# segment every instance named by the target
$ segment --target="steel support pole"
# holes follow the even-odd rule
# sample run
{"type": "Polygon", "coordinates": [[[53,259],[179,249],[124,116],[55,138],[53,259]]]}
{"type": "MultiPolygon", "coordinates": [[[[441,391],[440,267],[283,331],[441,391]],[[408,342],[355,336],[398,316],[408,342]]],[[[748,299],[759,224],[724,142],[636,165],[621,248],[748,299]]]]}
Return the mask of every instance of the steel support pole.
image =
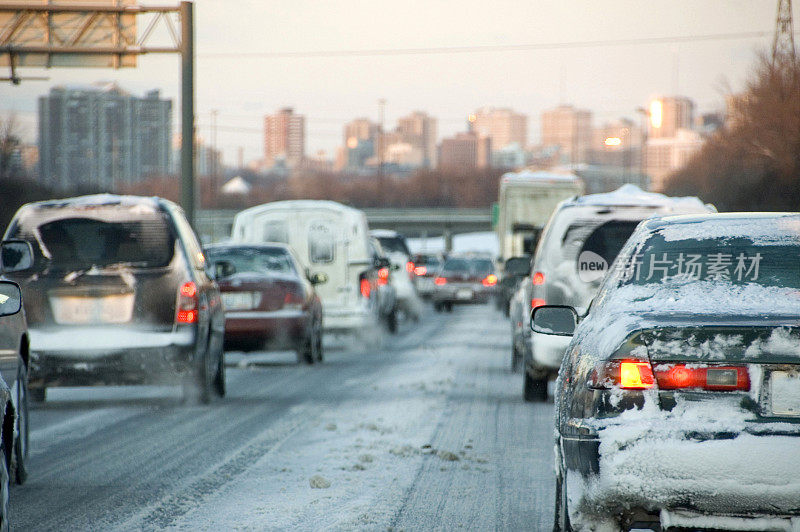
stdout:
{"type": "Polygon", "coordinates": [[[195,129],[194,118],[194,40],[193,17],[193,3],[188,1],[182,1],[180,5],[181,33],[181,146],[181,162],[180,201],[189,222],[194,226],[195,218],[195,177],[194,154],[195,129]]]}

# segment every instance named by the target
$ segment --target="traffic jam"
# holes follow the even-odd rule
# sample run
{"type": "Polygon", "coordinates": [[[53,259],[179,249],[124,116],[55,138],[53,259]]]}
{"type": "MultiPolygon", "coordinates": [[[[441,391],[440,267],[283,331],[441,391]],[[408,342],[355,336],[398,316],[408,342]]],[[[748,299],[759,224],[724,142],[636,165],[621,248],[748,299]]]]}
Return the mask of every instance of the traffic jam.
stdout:
{"type": "MultiPolygon", "coordinates": [[[[500,528],[572,530],[800,530],[800,215],[793,213],[724,213],[694,197],[670,197],[625,185],[612,193],[584,194],[582,181],[575,174],[524,170],[502,176],[493,251],[432,251],[392,230],[370,229],[363,211],[328,200],[291,200],[268,203],[237,212],[228,238],[203,245],[178,205],[160,198],[104,194],[31,203],[20,208],[5,231],[1,252],[0,311],[2,318],[2,523],[13,528],[27,479],[37,479],[33,415],[56,416],[68,390],[165,386],[176,396],[172,403],[138,407],[172,413],[184,409],[202,417],[235,405],[249,356],[268,357],[262,373],[278,372],[289,390],[302,368],[341,364],[348,351],[384,353],[380,373],[441,372],[406,360],[416,348],[431,351],[418,360],[436,358],[435,338],[451,323],[478,331],[464,346],[481,346],[497,366],[519,413],[545,407],[538,448],[549,465],[535,473],[544,479],[536,505],[541,520],[508,522],[500,528]],[[426,326],[432,337],[420,346],[403,351],[426,326]],[[270,353],[287,353],[294,370],[272,361],[270,353]],[[480,325],[499,328],[499,333],[480,332],[480,325]],[[481,345],[481,336],[498,341],[481,345]]],[[[184,509],[167,495],[152,503],[151,520],[137,521],[136,505],[127,506],[126,521],[73,521],[77,528],[332,528],[336,529],[451,528],[483,529],[486,521],[440,521],[414,496],[388,491],[387,501],[404,500],[400,509],[359,521],[237,521],[225,511],[209,518],[211,491],[199,480],[184,509]]],[[[386,438],[401,432],[400,420],[428,416],[423,402],[390,421],[351,423],[351,434],[341,434],[343,423],[325,417],[369,407],[382,385],[380,375],[367,373],[358,393],[349,387],[334,409],[327,376],[304,393],[322,395],[302,411],[328,408],[313,424],[315,446],[327,438],[359,449],[358,465],[339,468],[344,476],[370,468],[386,438]]],[[[452,453],[422,442],[388,448],[385,457],[418,460],[418,477],[433,458],[442,474],[483,475],[493,460],[524,470],[532,466],[499,453],[469,460],[478,444],[475,436],[452,453]],[[462,463],[458,472],[446,469],[448,461],[462,463]]],[[[312,476],[307,490],[330,489],[334,497],[367,498],[392,476],[402,484],[405,473],[390,464],[371,484],[350,483],[338,493],[320,473],[312,476]]],[[[437,398],[452,381],[435,380],[391,389],[399,401],[412,392],[437,398]]],[[[235,471],[261,486],[278,482],[292,469],[271,466],[258,477],[243,464],[235,471]]],[[[224,428],[209,422],[180,438],[224,437],[224,428]]],[[[100,415],[111,406],[100,400],[92,414],[92,397],[80,401],[83,416],[100,415]]],[[[452,352],[446,364],[481,363],[475,354],[452,352]]],[[[367,354],[346,358],[347,367],[370,364],[367,354]]],[[[276,406],[268,396],[260,403],[251,397],[253,412],[276,406]]],[[[36,512],[26,514],[23,528],[38,529],[36,512]]],[[[303,445],[297,445],[295,461],[304,465],[303,445]]],[[[277,444],[257,456],[266,461],[277,444]]],[[[59,446],[49,445],[46,453],[57,456],[59,446]]],[[[523,482],[512,489],[525,498],[523,482]]]]}

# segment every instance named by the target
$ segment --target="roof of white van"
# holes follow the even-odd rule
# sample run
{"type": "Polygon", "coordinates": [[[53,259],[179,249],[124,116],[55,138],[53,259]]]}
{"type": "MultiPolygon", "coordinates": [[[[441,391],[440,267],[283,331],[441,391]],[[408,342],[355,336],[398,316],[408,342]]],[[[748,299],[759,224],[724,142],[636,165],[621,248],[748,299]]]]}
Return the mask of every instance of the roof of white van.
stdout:
{"type": "Polygon", "coordinates": [[[660,193],[646,192],[631,184],[625,184],[615,191],[581,196],[566,202],[576,205],[607,206],[671,206],[689,209],[697,208],[697,212],[709,212],[710,208],[697,197],[671,197],[660,193]]]}
{"type": "Polygon", "coordinates": [[[502,182],[526,182],[542,180],[543,181],[550,181],[554,180],[561,181],[578,181],[581,179],[572,172],[564,171],[534,171],[525,169],[518,172],[509,172],[502,175],[502,182]]]}
{"type": "Polygon", "coordinates": [[[350,216],[363,216],[363,211],[333,201],[323,200],[288,200],[284,201],[277,201],[255,206],[239,212],[236,216],[254,216],[263,213],[279,211],[314,211],[325,210],[338,212],[350,216]]]}

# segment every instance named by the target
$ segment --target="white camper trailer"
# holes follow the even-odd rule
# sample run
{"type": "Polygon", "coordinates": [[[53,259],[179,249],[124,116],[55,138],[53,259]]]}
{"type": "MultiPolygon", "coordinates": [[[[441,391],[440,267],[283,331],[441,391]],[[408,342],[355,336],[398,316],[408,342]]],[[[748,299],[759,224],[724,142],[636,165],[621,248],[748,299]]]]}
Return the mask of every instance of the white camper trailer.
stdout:
{"type": "Polygon", "coordinates": [[[375,326],[377,311],[374,299],[375,260],[369,245],[369,233],[366,218],[362,211],[331,201],[303,200],[292,200],[269,203],[247,209],[235,215],[231,236],[234,241],[251,243],[280,242],[289,244],[312,273],[325,273],[329,280],[316,288],[323,305],[323,328],[327,331],[359,332],[375,326]]]}

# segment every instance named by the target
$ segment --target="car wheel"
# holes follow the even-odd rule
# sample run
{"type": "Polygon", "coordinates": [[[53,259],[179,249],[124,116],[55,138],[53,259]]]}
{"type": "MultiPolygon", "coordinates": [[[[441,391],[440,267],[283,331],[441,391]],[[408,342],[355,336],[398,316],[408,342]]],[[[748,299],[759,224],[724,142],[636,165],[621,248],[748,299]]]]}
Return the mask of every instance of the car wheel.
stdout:
{"type": "Polygon", "coordinates": [[[438,302],[434,304],[434,308],[436,312],[442,312],[443,310],[443,304],[438,302]]]}
{"type": "Polygon", "coordinates": [[[515,344],[512,345],[511,368],[511,372],[517,372],[519,369],[522,357],[517,348],[515,344]]]}
{"type": "Polygon", "coordinates": [[[184,401],[189,402],[196,400],[203,404],[209,404],[211,400],[211,393],[213,385],[209,376],[208,359],[207,351],[200,362],[186,377],[183,383],[183,395],[184,401]]]}
{"type": "Polygon", "coordinates": [[[545,402],[547,399],[547,386],[548,380],[546,376],[541,378],[532,378],[526,370],[524,373],[524,400],[527,402],[545,402]]]}
{"type": "Polygon", "coordinates": [[[226,394],[226,371],[224,357],[224,350],[220,349],[218,360],[217,369],[214,381],[214,389],[216,393],[219,397],[224,397],[226,394]]]}
{"type": "Polygon", "coordinates": [[[507,300],[503,308],[503,312],[505,317],[509,317],[510,315],[510,302],[508,301],[507,300]]]}
{"type": "Polygon", "coordinates": [[[397,310],[393,309],[386,318],[387,328],[390,333],[393,334],[397,333],[398,327],[398,321],[397,310]]]}
{"type": "Polygon", "coordinates": [[[556,481],[555,510],[553,532],[572,532],[572,528],[569,517],[568,500],[567,495],[565,473],[557,474],[556,481]]]}
{"type": "Polygon", "coordinates": [[[25,365],[20,360],[17,379],[17,406],[18,410],[16,422],[16,428],[17,436],[14,442],[14,454],[12,458],[12,469],[14,473],[15,482],[20,485],[24,483],[28,475],[26,467],[26,462],[29,452],[29,427],[27,373],[25,365]]]}
{"type": "Polygon", "coordinates": [[[6,443],[4,440],[0,446],[0,456],[2,461],[0,463],[0,531],[7,532],[9,529],[9,501],[10,477],[8,467],[8,459],[6,451],[6,443]]]}
{"type": "Polygon", "coordinates": [[[453,303],[449,302],[445,304],[446,311],[448,312],[452,312],[453,310],[453,303]]]}
{"type": "Polygon", "coordinates": [[[315,348],[315,336],[313,331],[303,341],[297,352],[297,357],[298,363],[303,363],[309,365],[313,364],[315,360],[314,352],[315,348]]]}
{"type": "Polygon", "coordinates": [[[323,343],[321,326],[318,326],[315,338],[315,346],[316,344],[315,357],[317,362],[323,362],[324,355],[323,350],[323,343]]]}
{"type": "Polygon", "coordinates": [[[42,386],[42,387],[28,387],[28,393],[30,401],[37,403],[41,403],[45,402],[46,398],[46,387],[42,386]]]}

